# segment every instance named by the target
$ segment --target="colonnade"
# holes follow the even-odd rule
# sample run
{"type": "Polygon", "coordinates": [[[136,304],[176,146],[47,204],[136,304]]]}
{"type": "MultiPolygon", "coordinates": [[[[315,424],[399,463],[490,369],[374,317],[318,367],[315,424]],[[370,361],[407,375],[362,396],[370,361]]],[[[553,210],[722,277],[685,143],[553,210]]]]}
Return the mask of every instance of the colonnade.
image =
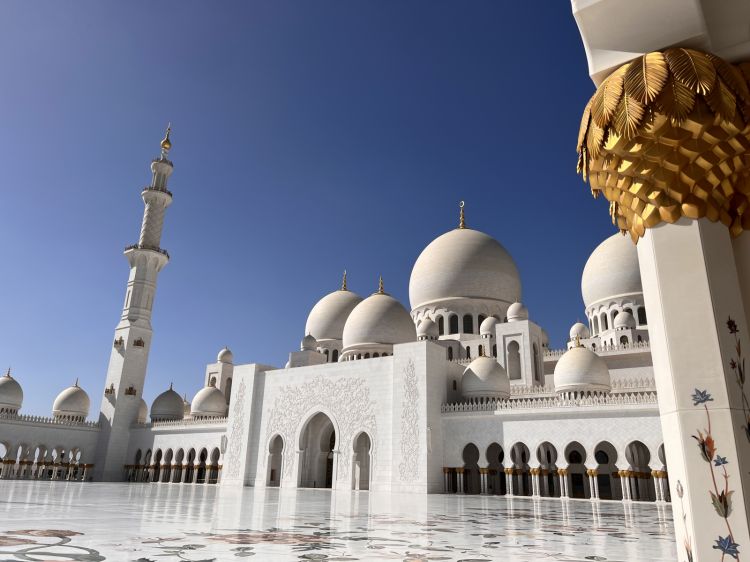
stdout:
{"type": "Polygon", "coordinates": [[[87,481],[92,473],[94,465],[75,462],[57,462],[52,459],[44,461],[3,459],[0,463],[0,479],[5,480],[11,479],[16,480],[87,481]]]}

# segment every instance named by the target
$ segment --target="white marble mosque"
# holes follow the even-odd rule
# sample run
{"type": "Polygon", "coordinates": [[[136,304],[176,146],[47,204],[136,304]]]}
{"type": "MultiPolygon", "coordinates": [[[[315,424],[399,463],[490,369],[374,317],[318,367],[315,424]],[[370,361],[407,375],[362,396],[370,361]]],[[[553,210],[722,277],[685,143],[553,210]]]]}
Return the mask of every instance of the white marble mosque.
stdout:
{"type": "Polygon", "coordinates": [[[617,233],[601,243],[592,253],[582,274],[582,290],[587,324],[573,324],[567,350],[550,350],[546,333],[521,302],[521,281],[514,260],[497,240],[467,225],[462,205],[458,224],[429,244],[416,259],[409,282],[410,310],[386,292],[382,278],[371,295],[361,296],[348,288],[346,274],[339,288],[319,299],[300,326],[301,344],[283,367],[235,363],[232,352],[225,348],[207,365],[203,389],[167,389],[148,407],[141,397],[152,336],[150,321],[158,273],[170,257],[159,245],[165,212],[173,197],[166,185],[174,167],[168,157],[172,143],[167,132],[160,156],[151,163],[152,183],[142,193],[145,205],[140,241],[124,251],[131,268],[122,314],[114,334],[109,371],[102,387],[99,418],[90,422],[90,395],[76,383],[59,394],[48,418],[23,413],[22,375],[0,377],[0,431],[4,452],[1,479],[92,480],[271,487],[584,498],[668,502],[669,492],[637,253],[631,241],[617,233]],[[189,403],[178,391],[190,392],[189,403]]]}
{"type": "MultiPolygon", "coordinates": [[[[750,4],[747,0],[571,0],[595,90],[584,110],[578,140],[578,169],[594,196],[603,195],[619,234],[595,242],[581,277],[584,322],[573,323],[565,349],[550,349],[548,335],[523,304],[519,272],[510,253],[463,213],[416,257],[409,281],[409,308],[390,295],[382,279],[359,296],[346,281],[299,316],[301,344],[284,365],[236,364],[229,348],[207,364],[203,389],[167,389],[148,406],[142,398],[153,331],[151,317],[159,272],[170,260],[160,243],[173,167],[169,129],[151,166],[152,181],[141,193],[145,206],[139,242],[125,249],[130,271],[107,373],[99,392],[99,412],[91,412],[89,394],[76,383],[58,394],[49,417],[23,412],[23,385],[33,385],[33,373],[9,373],[0,379],[0,505],[9,528],[0,533],[0,553],[24,561],[44,555],[73,560],[103,560],[102,544],[120,559],[218,560],[259,555],[259,559],[402,560],[659,560],[740,562],[750,542],[750,398],[746,382],[746,353],[750,346],[750,4]],[[98,514],[125,531],[119,540],[98,520],[87,526],[91,535],[62,525],[92,517],[84,506],[96,504],[97,489],[109,496],[98,514]],[[39,519],[58,528],[30,528],[39,519]]],[[[539,151],[561,149],[539,143],[539,151]]]]}

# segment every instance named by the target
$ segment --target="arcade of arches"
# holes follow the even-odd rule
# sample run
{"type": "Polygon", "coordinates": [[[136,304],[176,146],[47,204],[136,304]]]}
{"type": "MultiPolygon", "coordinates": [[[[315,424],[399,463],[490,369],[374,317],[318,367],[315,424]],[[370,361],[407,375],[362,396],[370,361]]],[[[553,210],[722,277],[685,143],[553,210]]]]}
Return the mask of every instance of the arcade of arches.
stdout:
{"type": "Polygon", "coordinates": [[[50,447],[43,445],[31,446],[24,444],[12,446],[4,442],[0,442],[0,479],[47,480],[74,480],[85,481],[89,480],[94,464],[86,464],[82,462],[83,451],[78,447],[66,447],[62,446],[50,447]]]}
{"type": "Polygon", "coordinates": [[[220,463],[221,454],[218,448],[214,448],[210,451],[206,448],[177,449],[175,452],[172,448],[163,450],[158,448],[154,453],[149,449],[144,454],[142,450],[138,450],[135,455],[134,464],[125,466],[125,480],[129,482],[153,482],[196,484],[200,483],[213,484],[218,483],[222,467],[220,463]]]}
{"type": "Polygon", "coordinates": [[[541,443],[533,454],[524,443],[515,443],[507,453],[498,443],[491,444],[482,455],[475,444],[469,443],[462,450],[463,467],[443,467],[445,493],[593,499],[636,501],[670,501],[668,480],[663,445],[659,446],[657,459],[652,459],[648,448],[640,441],[630,442],[619,459],[617,449],[609,442],[601,442],[588,451],[578,442],[572,441],[561,452],[549,442],[541,443]]]}

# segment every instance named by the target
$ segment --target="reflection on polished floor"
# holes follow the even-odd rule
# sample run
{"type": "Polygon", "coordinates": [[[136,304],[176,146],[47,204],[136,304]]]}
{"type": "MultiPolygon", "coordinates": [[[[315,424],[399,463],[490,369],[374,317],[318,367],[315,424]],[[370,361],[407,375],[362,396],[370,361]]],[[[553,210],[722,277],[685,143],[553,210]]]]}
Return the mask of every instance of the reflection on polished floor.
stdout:
{"type": "Polygon", "coordinates": [[[0,560],[157,561],[221,561],[252,557],[258,560],[319,560],[338,561],[375,560],[480,562],[485,560],[636,561],[672,561],[676,559],[670,507],[664,505],[614,502],[445,495],[398,495],[362,492],[335,493],[328,490],[255,489],[249,488],[226,490],[213,486],[152,485],[0,481],[0,560]]]}

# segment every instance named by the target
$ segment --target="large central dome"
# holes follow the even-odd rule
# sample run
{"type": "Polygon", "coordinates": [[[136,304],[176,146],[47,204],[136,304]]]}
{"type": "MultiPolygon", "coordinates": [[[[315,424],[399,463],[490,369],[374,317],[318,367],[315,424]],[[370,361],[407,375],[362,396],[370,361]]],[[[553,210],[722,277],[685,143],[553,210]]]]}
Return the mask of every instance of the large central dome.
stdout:
{"type": "Polygon", "coordinates": [[[582,297],[587,308],[605,300],[624,296],[639,295],[643,292],[641,281],[637,250],[630,238],[618,234],[614,234],[602,242],[594,251],[589,258],[584,268],[581,283],[582,297]]]}
{"type": "Polygon", "coordinates": [[[417,259],[410,278],[409,293],[412,310],[444,300],[458,298],[471,298],[495,300],[510,304],[521,299],[521,285],[518,270],[511,256],[501,244],[487,234],[467,228],[459,228],[441,235],[426,247],[417,259]]]}

